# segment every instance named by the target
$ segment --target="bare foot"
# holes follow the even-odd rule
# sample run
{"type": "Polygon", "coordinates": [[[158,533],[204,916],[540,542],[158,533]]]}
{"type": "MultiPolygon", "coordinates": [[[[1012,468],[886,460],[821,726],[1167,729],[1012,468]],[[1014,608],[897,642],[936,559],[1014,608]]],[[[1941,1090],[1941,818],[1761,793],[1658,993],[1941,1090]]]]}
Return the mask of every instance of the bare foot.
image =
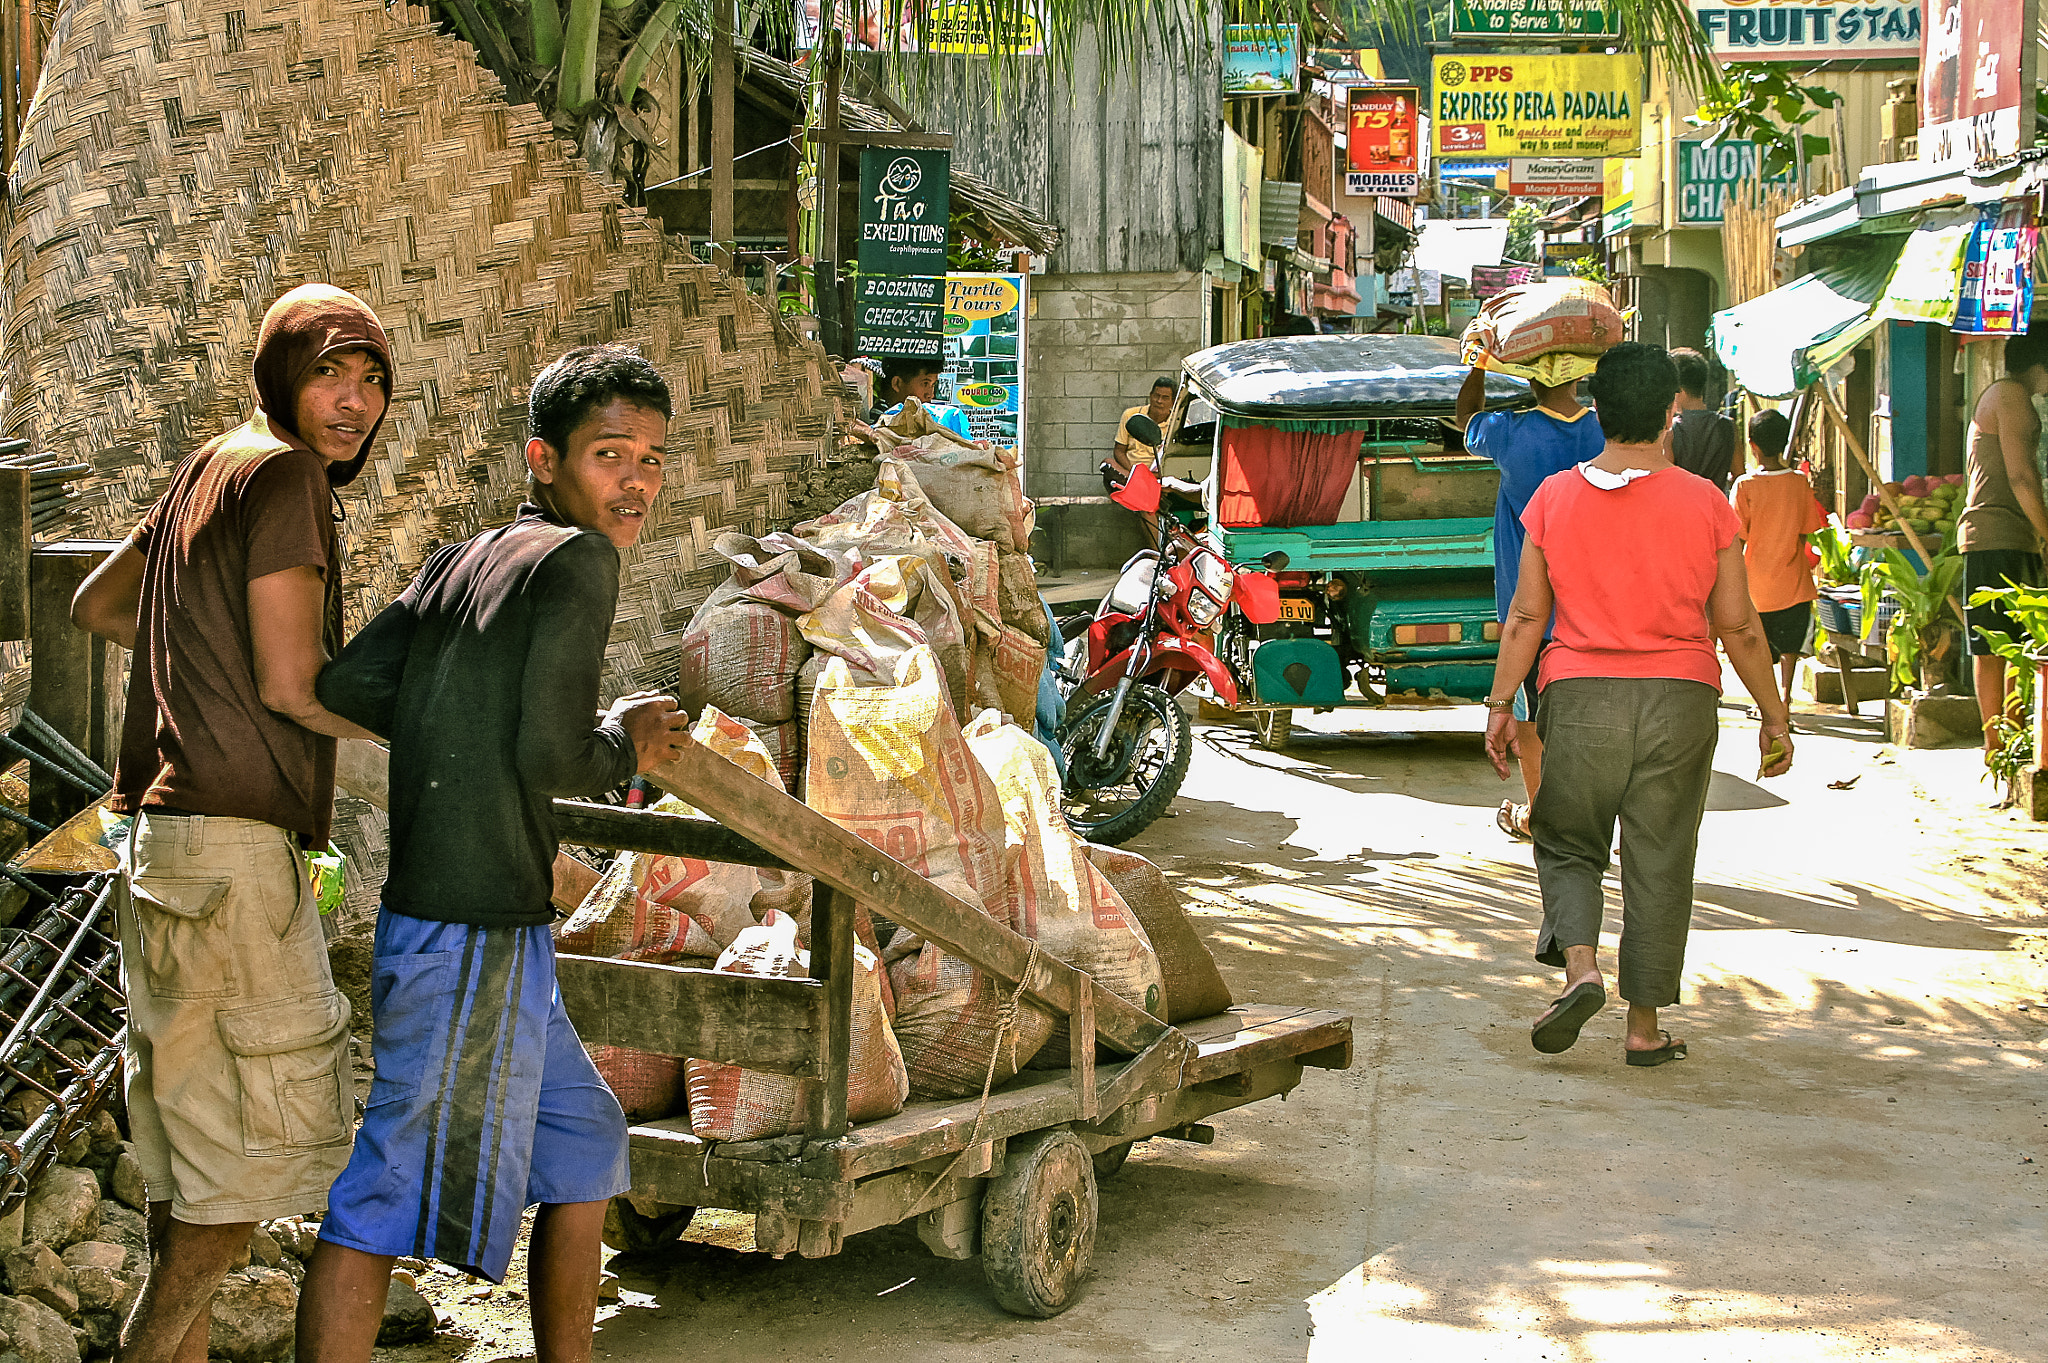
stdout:
{"type": "Polygon", "coordinates": [[[1628,1019],[1624,1050],[1633,1052],[1656,1051],[1685,1045],[1683,1038],[1676,1038],[1658,1027],[1658,1010],[1631,1004],[1628,1010],[1628,1019]]]}

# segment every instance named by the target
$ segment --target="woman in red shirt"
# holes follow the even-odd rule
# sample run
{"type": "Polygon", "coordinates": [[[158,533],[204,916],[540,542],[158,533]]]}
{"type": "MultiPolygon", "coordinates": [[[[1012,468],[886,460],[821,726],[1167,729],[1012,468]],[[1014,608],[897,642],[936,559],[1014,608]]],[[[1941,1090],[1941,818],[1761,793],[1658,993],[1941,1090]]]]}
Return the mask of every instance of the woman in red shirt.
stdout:
{"type": "Polygon", "coordinates": [[[1715,637],[1762,713],[1763,776],[1777,776],[1791,768],[1790,714],[1774,683],[1764,632],[1749,596],[1736,515],[1717,486],[1673,465],[1667,435],[1680,383],[1673,361],[1660,347],[1627,342],[1605,353],[1588,385],[1607,444],[1599,457],[1546,479],[1523,514],[1527,540],[1489,699],[1488,756],[1504,781],[1513,740],[1512,704],[1555,610],[1552,642],[1541,655],[1539,733],[1545,745],[1545,773],[1531,821],[1544,912],[1535,959],[1564,969],[1566,990],[1531,1031],[1537,1051],[1567,1050],[1607,998],[1596,954],[1602,919],[1602,884],[1618,819],[1627,849],[1621,872],[1624,913],[1619,949],[1620,993],[1629,1005],[1625,1052],[1629,1065],[1655,1065],[1685,1056],[1685,1043],[1658,1028],[1658,1009],[1677,1003],[1692,904],[1694,864],[1718,731],[1721,671],[1715,637]]]}

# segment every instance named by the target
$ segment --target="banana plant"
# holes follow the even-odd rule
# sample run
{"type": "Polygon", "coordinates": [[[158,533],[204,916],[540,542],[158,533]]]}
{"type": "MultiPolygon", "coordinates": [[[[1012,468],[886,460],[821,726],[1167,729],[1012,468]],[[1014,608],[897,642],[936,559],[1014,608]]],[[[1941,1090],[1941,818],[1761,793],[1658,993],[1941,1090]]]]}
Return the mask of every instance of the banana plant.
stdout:
{"type": "Polygon", "coordinates": [[[1886,548],[1882,557],[1865,564],[1862,574],[1862,638],[1869,639],[1878,617],[1880,601],[1888,595],[1898,604],[1887,636],[1895,681],[1904,688],[1921,679],[1921,660],[1946,667],[1953,652],[1952,601],[1964,560],[1954,551],[1935,555],[1923,576],[1903,551],[1886,548]]]}

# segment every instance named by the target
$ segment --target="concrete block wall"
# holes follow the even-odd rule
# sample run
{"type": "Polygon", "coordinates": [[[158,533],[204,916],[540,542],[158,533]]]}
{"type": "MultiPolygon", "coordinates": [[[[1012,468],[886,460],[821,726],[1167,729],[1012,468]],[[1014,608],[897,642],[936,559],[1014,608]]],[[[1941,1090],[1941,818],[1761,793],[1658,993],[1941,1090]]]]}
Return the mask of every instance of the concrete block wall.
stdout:
{"type": "Polygon", "coordinates": [[[1031,496],[1090,495],[1102,492],[1097,468],[1114,441],[1117,422],[1127,408],[1145,401],[1152,381],[1160,375],[1177,376],[1182,358],[1200,348],[1207,300],[1205,277],[1196,271],[1174,273],[1045,275],[1030,281],[1036,309],[1028,330],[1026,491],[1031,496]]]}

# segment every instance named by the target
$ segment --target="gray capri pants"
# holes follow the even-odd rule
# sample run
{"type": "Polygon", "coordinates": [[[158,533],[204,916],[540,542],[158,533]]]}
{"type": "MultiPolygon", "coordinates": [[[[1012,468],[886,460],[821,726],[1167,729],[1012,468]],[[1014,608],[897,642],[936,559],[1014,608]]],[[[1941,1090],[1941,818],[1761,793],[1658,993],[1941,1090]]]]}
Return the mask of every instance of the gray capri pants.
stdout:
{"type": "Polygon", "coordinates": [[[1619,947],[1619,986],[1622,999],[1639,1006],[1662,1007],[1678,1003],[1692,905],[1695,859],[1718,733],[1716,688],[1688,679],[1566,678],[1545,686],[1537,721],[1544,746],[1543,777],[1532,813],[1531,826],[1544,913],[1535,959],[1561,968],[1566,946],[1598,945],[1603,918],[1602,878],[1607,870],[1616,820],[1621,823],[1623,924],[1619,947]]]}

